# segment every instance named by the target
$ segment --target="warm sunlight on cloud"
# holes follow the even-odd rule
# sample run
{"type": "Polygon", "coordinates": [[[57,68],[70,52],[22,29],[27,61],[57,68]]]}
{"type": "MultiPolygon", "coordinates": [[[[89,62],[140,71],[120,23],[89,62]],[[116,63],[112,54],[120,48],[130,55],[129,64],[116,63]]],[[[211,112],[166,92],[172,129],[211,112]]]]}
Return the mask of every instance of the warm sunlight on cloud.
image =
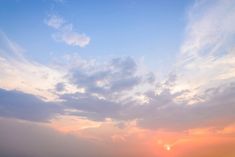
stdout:
{"type": "Polygon", "coordinates": [[[76,116],[58,116],[51,120],[49,126],[59,131],[66,133],[75,133],[79,134],[80,131],[84,129],[94,128],[98,128],[101,124],[100,122],[91,121],[83,118],[80,118],[76,116]]]}

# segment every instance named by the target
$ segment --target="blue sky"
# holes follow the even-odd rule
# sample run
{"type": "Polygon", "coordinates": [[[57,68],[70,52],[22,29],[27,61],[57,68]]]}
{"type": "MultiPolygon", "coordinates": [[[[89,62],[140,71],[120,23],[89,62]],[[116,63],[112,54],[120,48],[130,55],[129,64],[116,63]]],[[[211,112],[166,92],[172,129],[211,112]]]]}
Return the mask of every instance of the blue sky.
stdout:
{"type": "Polygon", "coordinates": [[[172,63],[176,55],[179,51],[179,46],[184,36],[186,18],[185,13],[193,1],[150,1],[146,2],[142,1],[102,1],[97,2],[91,1],[30,1],[25,3],[17,1],[2,1],[3,8],[1,10],[0,18],[2,19],[0,23],[2,29],[18,43],[24,47],[27,51],[27,56],[43,63],[48,63],[53,58],[49,54],[56,56],[60,56],[69,53],[77,53],[83,57],[98,57],[123,56],[132,56],[138,58],[144,57],[151,68],[165,68],[172,63]],[[43,20],[52,15],[56,15],[62,17],[67,21],[72,23],[77,32],[86,34],[91,38],[91,42],[85,47],[81,48],[78,46],[69,46],[65,44],[54,42],[50,35],[54,30],[48,27],[43,20]]]}

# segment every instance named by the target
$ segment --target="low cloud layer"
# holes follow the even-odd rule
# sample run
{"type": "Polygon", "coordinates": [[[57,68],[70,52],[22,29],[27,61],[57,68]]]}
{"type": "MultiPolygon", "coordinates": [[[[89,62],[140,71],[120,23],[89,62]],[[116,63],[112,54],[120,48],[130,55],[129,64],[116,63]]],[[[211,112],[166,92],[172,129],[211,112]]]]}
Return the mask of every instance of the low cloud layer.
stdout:
{"type": "Polygon", "coordinates": [[[94,143],[84,139],[71,135],[62,134],[48,127],[31,123],[24,122],[20,122],[16,120],[0,119],[0,123],[2,127],[0,129],[0,136],[1,140],[0,145],[0,155],[6,157],[18,156],[19,157],[32,157],[30,156],[39,157],[44,157],[48,156],[53,157],[62,157],[66,156],[71,157],[76,157],[78,154],[85,157],[95,157],[107,156],[106,151],[102,150],[101,146],[98,146],[94,143]]]}
{"type": "Polygon", "coordinates": [[[0,98],[1,96],[0,103],[0,115],[3,117],[15,118],[27,120],[32,121],[37,121],[41,122],[43,121],[47,121],[56,115],[62,112],[63,111],[62,107],[59,103],[45,102],[39,98],[33,95],[20,92],[21,91],[10,91],[2,89],[0,89],[0,98]]]}
{"type": "Polygon", "coordinates": [[[75,157],[79,156],[86,157],[117,157],[121,156],[136,157],[140,157],[146,155],[150,157],[154,156],[154,152],[149,152],[143,149],[143,145],[135,141],[131,141],[127,144],[128,143],[117,143],[106,140],[107,136],[102,140],[86,138],[78,135],[70,134],[65,134],[57,131],[43,124],[37,124],[29,122],[21,121],[14,119],[8,119],[0,118],[0,156],[9,157],[15,157],[13,156],[22,157],[32,157],[30,156],[39,157],[66,157],[75,157]],[[139,149],[134,149],[130,150],[130,145],[131,145],[139,149]]]}

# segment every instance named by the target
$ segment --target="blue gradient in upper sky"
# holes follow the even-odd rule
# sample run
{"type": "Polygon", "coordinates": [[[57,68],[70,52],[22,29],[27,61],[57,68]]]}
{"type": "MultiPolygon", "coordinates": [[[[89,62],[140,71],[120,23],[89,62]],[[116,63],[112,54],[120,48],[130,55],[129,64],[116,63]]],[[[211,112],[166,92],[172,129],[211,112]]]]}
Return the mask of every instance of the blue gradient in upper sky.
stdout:
{"type": "Polygon", "coordinates": [[[147,60],[150,67],[161,67],[163,62],[165,67],[171,64],[179,50],[179,46],[182,41],[185,27],[185,13],[192,2],[188,0],[174,1],[170,0],[164,1],[159,1],[155,0],[149,1],[126,0],[112,1],[105,0],[101,1],[73,1],[65,0],[61,2],[52,0],[30,1],[23,3],[19,0],[12,1],[2,0],[0,4],[5,7],[0,9],[0,29],[6,33],[18,43],[26,49],[27,56],[39,62],[46,63],[51,60],[51,56],[60,56],[69,53],[77,53],[84,58],[89,57],[130,56],[138,58],[143,57],[147,60]],[[55,31],[48,27],[44,21],[49,15],[57,15],[63,17],[65,21],[73,24],[75,30],[80,33],[84,33],[90,37],[91,41],[89,45],[83,48],[76,46],[69,46],[65,44],[54,42],[50,35],[55,31]]]}

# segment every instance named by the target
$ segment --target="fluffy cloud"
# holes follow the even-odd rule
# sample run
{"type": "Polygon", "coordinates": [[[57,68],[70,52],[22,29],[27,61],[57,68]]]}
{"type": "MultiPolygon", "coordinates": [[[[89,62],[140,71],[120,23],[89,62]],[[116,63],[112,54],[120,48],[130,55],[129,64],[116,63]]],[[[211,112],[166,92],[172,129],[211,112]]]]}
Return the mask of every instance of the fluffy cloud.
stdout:
{"type": "Polygon", "coordinates": [[[235,87],[234,83],[223,87],[209,89],[204,93],[202,98],[204,101],[191,105],[185,102],[178,103],[174,101],[175,97],[179,96],[185,92],[172,94],[166,88],[163,92],[156,96],[152,93],[149,93],[150,100],[149,104],[135,108],[131,108],[134,109],[133,113],[138,113],[139,114],[134,116],[139,117],[139,124],[144,127],[155,129],[159,129],[182,130],[186,130],[190,128],[205,127],[219,127],[233,123],[234,123],[235,101],[233,96],[235,93],[235,87]]]}
{"type": "MultiPolygon", "coordinates": [[[[128,57],[124,57],[122,58],[115,58],[102,63],[96,62],[84,62],[74,65],[69,69],[67,77],[76,87],[84,89],[84,92],[79,92],[71,94],[65,93],[60,95],[60,99],[64,101],[65,106],[75,109],[71,114],[75,115],[82,116],[95,120],[103,121],[107,118],[120,118],[119,114],[125,108],[124,106],[130,103],[131,99],[136,99],[134,98],[135,92],[135,88],[140,85],[149,82],[143,80],[141,75],[137,74],[137,64],[132,58],[128,57]]],[[[69,60],[69,64],[74,62],[69,60]]]]}
{"type": "Polygon", "coordinates": [[[83,86],[89,93],[106,94],[118,92],[120,92],[124,90],[129,90],[138,84],[141,80],[140,76],[136,75],[137,66],[135,62],[132,58],[128,57],[126,58],[115,58],[108,62],[100,65],[95,64],[88,67],[73,67],[69,73],[71,81],[75,83],[75,84],[79,86],[83,86]]]}
{"type": "Polygon", "coordinates": [[[52,36],[55,41],[62,42],[66,43],[67,45],[84,47],[87,46],[90,42],[90,37],[89,37],[83,33],[78,33],[74,30],[73,25],[73,24],[67,22],[61,17],[53,15],[51,15],[47,20],[46,18],[45,22],[48,26],[53,28],[56,29],[57,32],[52,35],[52,36]]]}
{"type": "Polygon", "coordinates": [[[132,99],[130,100],[122,99],[118,96],[114,97],[120,101],[116,101],[110,97],[104,96],[104,98],[100,98],[95,95],[92,95],[88,93],[84,94],[78,93],[70,95],[63,95],[61,99],[65,100],[64,105],[74,110],[68,114],[82,116],[95,121],[103,121],[107,118],[111,118],[118,121],[122,121],[137,120],[137,124],[142,127],[150,129],[186,130],[191,128],[206,127],[219,127],[228,125],[234,122],[235,102],[234,96],[235,87],[234,83],[224,85],[220,87],[207,89],[206,91],[199,96],[195,96],[191,99],[201,99],[196,103],[190,105],[190,101],[185,100],[181,101],[177,101],[177,98],[183,96],[191,91],[184,91],[173,93],[170,90],[172,84],[174,84],[174,79],[169,79],[165,84],[157,88],[161,88],[161,92],[155,92],[155,90],[151,90],[143,94],[149,101],[142,106],[138,99],[132,99]]]}

